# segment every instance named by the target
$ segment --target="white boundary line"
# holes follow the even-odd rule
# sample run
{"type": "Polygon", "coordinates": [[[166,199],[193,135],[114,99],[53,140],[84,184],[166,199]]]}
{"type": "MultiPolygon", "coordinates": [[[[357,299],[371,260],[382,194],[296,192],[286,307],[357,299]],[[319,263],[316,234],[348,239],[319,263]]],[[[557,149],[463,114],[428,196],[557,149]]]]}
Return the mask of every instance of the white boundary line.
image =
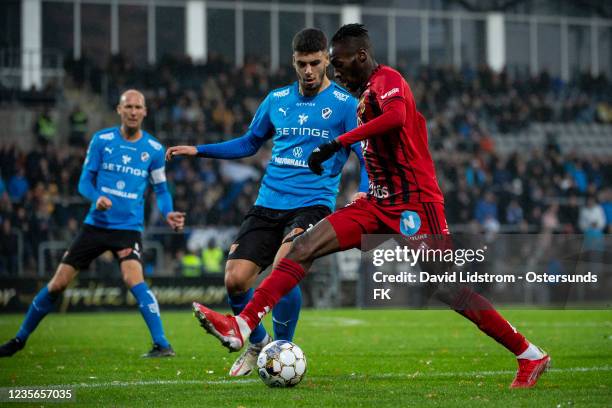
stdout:
{"type": "MultiPolygon", "coordinates": [[[[139,381],[117,381],[97,383],[82,383],[58,385],[23,385],[24,388],[68,389],[83,388],[101,388],[126,387],[156,385],[222,385],[247,384],[259,382],[257,378],[249,379],[233,379],[211,380],[161,380],[139,381]]],[[[312,377],[316,380],[331,381],[329,380],[362,379],[413,378],[442,377],[473,377],[477,378],[487,376],[507,375],[516,373],[515,371],[507,370],[501,370],[497,371],[478,371],[456,372],[436,372],[424,373],[417,371],[411,374],[405,373],[373,374],[374,375],[362,374],[352,374],[345,376],[330,376],[312,377]]],[[[612,366],[596,366],[594,367],[554,368],[547,370],[554,373],[599,372],[612,371],[612,366]]]]}

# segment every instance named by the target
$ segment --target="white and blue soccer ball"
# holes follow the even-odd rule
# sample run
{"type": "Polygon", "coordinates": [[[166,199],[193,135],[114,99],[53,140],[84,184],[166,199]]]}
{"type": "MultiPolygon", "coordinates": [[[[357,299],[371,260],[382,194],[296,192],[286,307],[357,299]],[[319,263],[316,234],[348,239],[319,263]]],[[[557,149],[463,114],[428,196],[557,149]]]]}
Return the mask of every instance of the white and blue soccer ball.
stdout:
{"type": "Polygon", "coordinates": [[[303,378],[305,374],[307,365],[305,356],[302,350],[295,344],[291,342],[283,340],[277,340],[265,346],[260,353],[257,360],[257,367],[259,376],[265,384],[271,387],[292,387],[298,384],[303,378]]]}

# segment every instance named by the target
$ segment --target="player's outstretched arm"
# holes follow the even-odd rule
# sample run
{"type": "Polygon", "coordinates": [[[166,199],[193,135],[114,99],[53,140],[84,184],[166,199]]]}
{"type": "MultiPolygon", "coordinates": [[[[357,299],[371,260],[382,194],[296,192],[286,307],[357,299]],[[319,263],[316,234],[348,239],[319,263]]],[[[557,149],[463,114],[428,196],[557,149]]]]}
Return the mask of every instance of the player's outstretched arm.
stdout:
{"type": "Polygon", "coordinates": [[[197,156],[197,150],[196,146],[179,145],[181,146],[173,146],[167,149],[165,157],[166,161],[169,161],[173,158],[179,156],[197,156]]]}
{"type": "Polygon", "coordinates": [[[243,136],[225,142],[210,144],[204,144],[196,146],[176,146],[170,147],[166,153],[166,160],[170,160],[174,157],[179,156],[194,156],[210,158],[225,159],[236,159],[251,156],[256,153],[263,144],[266,139],[258,136],[249,130],[243,136]]]}
{"type": "Polygon", "coordinates": [[[383,108],[383,113],[374,119],[338,137],[337,140],[342,146],[347,147],[356,142],[374,137],[378,135],[382,135],[394,129],[402,127],[406,119],[406,110],[404,100],[397,98],[386,103],[383,108]]]}

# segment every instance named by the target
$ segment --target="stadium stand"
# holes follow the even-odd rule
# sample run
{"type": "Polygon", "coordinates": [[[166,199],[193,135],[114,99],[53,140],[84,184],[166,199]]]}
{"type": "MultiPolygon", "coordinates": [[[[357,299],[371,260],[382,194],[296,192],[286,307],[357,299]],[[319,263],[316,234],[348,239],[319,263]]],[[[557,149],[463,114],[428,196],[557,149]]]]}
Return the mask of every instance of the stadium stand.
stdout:
{"type": "MultiPolygon", "coordinates": [[[[453,230],[538,231],[546,227],[556,231],[580,232],[579,217],[586,209],[587,197],[593,197],[606,215],[605,228],[609,232],[612,220],[611,207],[612,153],[609,97],[612,93],[611,85],[605,77],[584,75],[568,84],[544,72],[532,77],[510,77],[504,72],[497,74],[486,67],[458,70],[451,67],[422,67],[414,77],[407,75],[419,107],[428,118],[430,143],[447,203],[448,219],[453,230]]],[[[121,56],[114,56],[109,63],[108,76],[102,82],[96,75],[84,78],[69,64],[67,82],[92,90],[91,95],[64,90],[62,105],[75,106],[82,102],[95,123],[114,123],[112,108],[122,88],[135,87],[144,90],[150,113],[144,126],[166,144],[214,142],[243,134],[258,103],[268,90],[294,79],[290,66],[271,73],[264,63],[251,59],[239,70],[214,55],[205,65],[195,65],[185,60],[169,60],[148,68],[138,68],[121,56]]],[[[57,226],[79,223],[86,209],[86,204],[75,189],[86,148],[73,138],[68,117],[64,115],[57,124],[57,141],[38,136],[39,143],[28,149],[18,146],[16,137],[1,144],[0,216],[8,232],[17,225],[25,243],[22,252],[25,270],[34,270],[39,243],[46,240],[65,238],[66,230],[57,226]],[[70,140],[74,143],[67,149],[61,147],[70,140]]],[[[271,153],[266,147],[255,156],[233,163],[209,160],[179,160],[169,163],[167,170],[177,209],[187,211],[190,225],[237,225],[256,197],[259,177],[271,153]]],[[[337,205],[344,205],[356,189],[358,177],[356,161],[351,161],[346,169],[337,205]]],[[[7,239],[0,253],[3,274],[15,273],[14,250],[7,239]]],[[[37,124],[45,111],[61,104],[44,101],[34,111],[32,129],[41,130],[37,124]]],[[[148,225],[160,225],[160,219],[149,197],[148,225]]],[[[183,252],[175,246],[172,257],[183,252]]]]}

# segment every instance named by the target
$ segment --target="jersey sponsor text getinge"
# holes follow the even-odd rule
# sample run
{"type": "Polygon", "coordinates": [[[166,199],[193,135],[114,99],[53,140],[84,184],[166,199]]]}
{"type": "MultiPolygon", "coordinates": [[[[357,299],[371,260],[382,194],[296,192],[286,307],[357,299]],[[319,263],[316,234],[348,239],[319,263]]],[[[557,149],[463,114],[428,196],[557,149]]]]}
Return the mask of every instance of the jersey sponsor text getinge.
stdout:
{"type": "Polygon", "coordinates": [[[148,175],[148,171],[128,166],[112,163],[102,162],[102,168],[106,170],[116,172],[130,174],[141,177],[146,178],[148,175]]]}
{"type": "Polygon", "coordinates": [[[330,131],[326,129],[311,128],[301,127],[284,127],[282,128],[276,128],[276,132],[277,136],[309,136],[325,138],[329,138],[330,131]]]}

